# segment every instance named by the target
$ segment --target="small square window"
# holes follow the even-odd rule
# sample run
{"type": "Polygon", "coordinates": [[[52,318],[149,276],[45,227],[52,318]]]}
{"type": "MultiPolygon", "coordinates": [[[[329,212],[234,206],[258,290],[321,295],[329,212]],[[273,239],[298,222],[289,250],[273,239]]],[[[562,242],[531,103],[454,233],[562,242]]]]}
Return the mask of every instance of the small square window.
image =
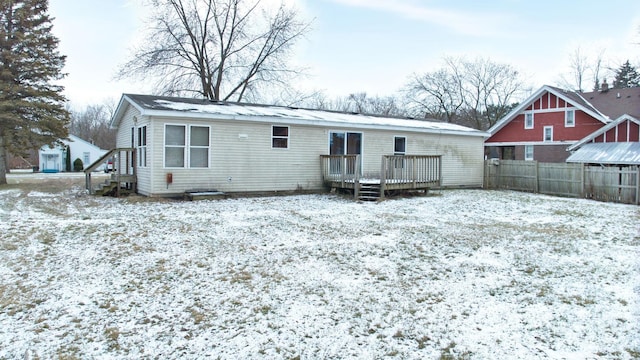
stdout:
{"type": "Polygon", "coordinates": [[[523,115],[525,116],[524,127],[526,129],[533,129],[534,127],[534,116],[533,112],[528,112],[523,115]]]}
{"type": "Polygon", "coordinates": [[[285,126],[272,126],[272,148],[284,148],[284,149],[288,148],[289,132],[289,127],[285,126]]]}

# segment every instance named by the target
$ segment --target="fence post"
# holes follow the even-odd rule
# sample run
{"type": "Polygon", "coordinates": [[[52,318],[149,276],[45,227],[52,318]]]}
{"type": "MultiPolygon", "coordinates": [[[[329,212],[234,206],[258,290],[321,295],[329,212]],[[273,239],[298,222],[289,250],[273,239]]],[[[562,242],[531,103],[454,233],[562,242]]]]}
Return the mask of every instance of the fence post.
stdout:
{"type": "Polygon", "coordinates": [[[580,163],[581,165],[581,187],[580,191],[581,191],[580,197],[583,198],[585,198],[585,185],[586,179],[585,172],[586,170],[585,165],[584,163],[580,163]]]}
{"type": "Polygon", "coordinates": [[[540,178],[539,173],[539,162],[537,161],[535,161],[535,180],[534,191],[535,193],[539,193],[540,188],[539,179],[540,178]]]}
{"type": "Polygon", "coordinates": [[[636,169],[636,184],[635,203],[636,205],[640,205],[640,166],[637,166],[636,169]]]}

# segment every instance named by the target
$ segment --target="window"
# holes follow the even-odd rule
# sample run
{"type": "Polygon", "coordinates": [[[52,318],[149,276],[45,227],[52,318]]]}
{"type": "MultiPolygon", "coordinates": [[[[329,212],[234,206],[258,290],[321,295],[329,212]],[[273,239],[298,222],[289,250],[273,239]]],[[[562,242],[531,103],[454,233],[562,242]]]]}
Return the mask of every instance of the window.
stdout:
{"type": "Polygon", "coordinates": [[[285,126],[272,126],[272,148],[284,148],[284,149],[288,148],[289,132],[289,127],[285,126]]]}
{"type": "Polygon", "coordinates": [[[554,141],[553,140],[553,126],[545,126],[544,129],[543,141],[548,142],[554,141]]]}
{"type": "Polygon", "coordinates": [[[147,137],[146,133],[148,127],[144,126],[138,128],[138,162],[138,166],[143,167],[147,167],[147,137]]]}
{"type": "Polygon", "coordinates": [[[165,167],[169,168],[174,167],[186,167],[186,163],[191,168],[205,168],[209,166],[209,149],[210,139],[208,126],[195,126],[175,125],[165,125],[165,167]]]}
{"type": "Polygon", "coordinates": [[[207,168],[209,163],[208,154],[209,156],[209,127],[197,126],[190,126],[190,140],[189,155],[190,161],[189,163],[191,168],[207,168]]]}
{"type": "Polygon", "coordinates": [[[83,152],[83,162],[85,169],[89,164],[90,166],[90,152],[83,152]]]}
{"type": "Polygon", "coordinates": [[[534,127],[534,116],[533,112],[527,112],[524,114],[525,118],[524,128],[527,129],[533,129],[534,127]]]}
{"type": "Polygon", "coordinates": [[[180,125],[166,125],[165,130],[165,167],[185,167],[185,153],[186,141],[185,143],[186,126],[180,125]]]}
{"type": "Polygon", "coordinates": [[[524,159],[527,160],[534,160],[533,155],[534,157],[534,146],[532,145],[525,145],[524,150],[524,159]]]}
{"type": "Polygon", "coordinates": [[[575,125],[575,110],[566,110],[565,113],[565,127],[574,127],[575,125]]]}
{"type": "Polygon", "coordinates": [[[406,153],[406,137],[403,137],[397,136],[395,137],[394,138],[394,155],[405,155],[406,153]]]}

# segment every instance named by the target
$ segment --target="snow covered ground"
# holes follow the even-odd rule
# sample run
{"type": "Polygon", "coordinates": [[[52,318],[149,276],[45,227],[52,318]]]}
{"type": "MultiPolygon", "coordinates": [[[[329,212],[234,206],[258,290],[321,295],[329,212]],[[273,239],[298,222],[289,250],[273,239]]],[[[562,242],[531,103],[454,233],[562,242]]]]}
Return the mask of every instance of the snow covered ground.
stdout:
{"type": "Polygon", "coordinates": [[[79,188],[58,192],[12,187],[0,190],[0,358],[194,358],[341,359],[345,358],[452,359],[561,359],[640,359],[640,207],[520,193],[473,190],[442,191],[428,196],[389,200],[378,203],[360,203],[332,195],[312,195],[187,202],[138,198],[117,199],[86,196],[79,188]]]}

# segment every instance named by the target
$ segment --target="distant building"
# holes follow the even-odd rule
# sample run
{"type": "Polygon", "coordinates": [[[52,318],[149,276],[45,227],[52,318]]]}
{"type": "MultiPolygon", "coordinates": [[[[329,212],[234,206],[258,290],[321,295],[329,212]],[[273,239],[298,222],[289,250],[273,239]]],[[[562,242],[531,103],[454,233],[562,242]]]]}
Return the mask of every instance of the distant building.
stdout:
{"type": "Polygon", "coordinates": [[[572,152],[577,150],[583,145],[589,143],[640,142],[640,88],[609,89],[605,81],[599,91],[585,93],[566,90],[550,86],[543,86],[488,130],[491,136],[484,142],[488,157],[509,160],[535,160],[543,162],[565,162],[572,152]]]}
{"type": "Polygon", "coordinates": [[[67,149],[67,145],[70,152],[71,167],[73,167],[73,163],[76,159],[80,159],[83,164],[83,168],[85,168],[106,153],[106,151],[74,135],[69,135],[69,140],[61,140],[64,146],[58,145],[52,146],[46,145],[40,148],[39,153],[39,169],[43,172],[56,172],[67,171],[66,165],[67,149]]]}

